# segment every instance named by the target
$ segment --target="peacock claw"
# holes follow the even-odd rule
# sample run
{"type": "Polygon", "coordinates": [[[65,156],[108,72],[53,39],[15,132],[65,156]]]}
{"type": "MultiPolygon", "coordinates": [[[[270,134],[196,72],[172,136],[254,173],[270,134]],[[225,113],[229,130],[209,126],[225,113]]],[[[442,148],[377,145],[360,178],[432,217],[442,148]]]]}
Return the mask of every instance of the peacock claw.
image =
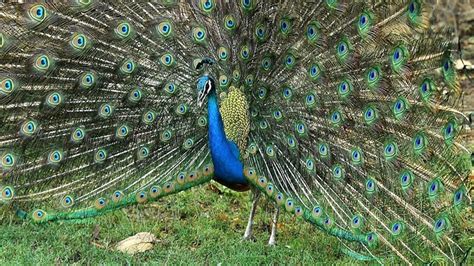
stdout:
{"type": "Polygon", "coordinates": [[[276,246],[276,240],[271,238],[270,239],[268,243],[268,246],[272,247],[276,246]]]}

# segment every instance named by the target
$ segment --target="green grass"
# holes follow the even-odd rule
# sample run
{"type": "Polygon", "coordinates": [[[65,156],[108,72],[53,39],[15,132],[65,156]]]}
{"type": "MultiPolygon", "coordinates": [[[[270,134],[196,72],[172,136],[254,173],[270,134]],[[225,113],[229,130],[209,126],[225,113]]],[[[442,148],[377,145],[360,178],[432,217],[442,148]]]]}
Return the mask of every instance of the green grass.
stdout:
{"type": "Polygon", "coordinates": [[[339,243],[335,238],[326,236],[310,226],[285,214],[281,216],[277,240],[279,245],[270,248],[267,243],[269,237],[272,208],[270,203],[263,200],[259,206],[254,228],[255,241],[241,241],[245,228],[250,207],[250,193],[235,193],[214,185],[205,185],[161,200],[155,203],[141,206],[135,206],[80,223],[52,223],[41,225],[21,222],[14,218],[10,221],[4,219],[1,224],[0,247],[0,264],[51,264],[55,263],[68,264],[74,263],[85,264],[134,264],[141,263],[192,264],[283,264],[354,263],[352,259],[342,254],[339,249],[339,243]],[[115,250],[116,243],[139,232],[151,232],[157,237],[158,241],[152,250],[140,254],[128,255],[115,250]],[[99,235],[94,236],[98,229],[99,235]]]}
{"type": "Polygon", "coordinates": [[[263,199],[257,211],[254,229],[255,241],[241,241],[250,207],[250,193],[235,193],[214,184],[210,184],[168,197],[157,202],[140,206],[135,206],[80,223],[53,223],[38,225],[22,222],[15,218],[3,220],[0,224],[0,265],[11,264],[136,264],[140,263],[179,264],[242,264],[246,265],[265,264],[322,264],[326,265],[362,263],[342,254],[340,242],[336,238],[327,236],[317,230],[312,226],[286,214],[280,215],[277,247],[269,247],[267,243],[270,231],[270,222],[273,206],[263,199]],[[151,232],[159,239],[152,250],[133,255],[128,255],[115,250],[115,245],[120,241],[139,232],[151,232]]]}

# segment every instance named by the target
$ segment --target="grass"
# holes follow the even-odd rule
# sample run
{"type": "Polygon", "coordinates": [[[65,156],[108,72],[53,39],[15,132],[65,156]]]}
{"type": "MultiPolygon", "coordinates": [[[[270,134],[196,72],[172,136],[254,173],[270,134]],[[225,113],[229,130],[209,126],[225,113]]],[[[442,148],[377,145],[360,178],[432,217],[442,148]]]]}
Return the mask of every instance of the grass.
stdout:
{"type": "Polygon", "coordinates": [[[2,222],[0,240],[0,265],[9,264],[104,264],[135,264],[140,263],[181,264],[289,264],[342,263],[351,264],[353,260],[339,252],[339,242],[334,238],[325,236],[309,225],[303,224],[288,215],[281,215],[277,240],[279,245],[272,247],[267,246],[270,231],[271,205],[263,200],[258,209],[254,229],[255,241],[241,241],[250,208],[250,194],[231,192],[215,185],[205,185],[161,200],[152,204],[132,207],[81,223],[53,223],[42,225],[22,223],[16,219],[2,222]],[[134,255],[128,255],[115,250],[116,243],[139,232],[151,232],[159,239],[152,250],[134,255]]]}
{"type": "Polygon", "coordinates": [[[285,214],[280,216],[277,247],[269,247],[267,243],[270,231],[270,220],[273,206],[268,202],[262,201],[257,211],[254,230],[255,241],[241,241],[250,208],[250,194],[232,192],[217,185],[209,184],[161,200],[155,203],[141,206],[136,206],[79,223],[54,223],[39,225],[24,223],[16,219],[0,221],[1,230],[0,241],[0,265],[11,264],[39,264],[43,265],[58,264],[168,264],[172,265],[205,264],[217,265],[240,264],[246,265],[265,264],[354,264],[359,262],[341,253],[339,241],[333,237],[326,236],[311,226],[285,214]],[[159,239],[152,250],[134,255],[128,255],[115,250],[115,245],[120,241],[139,232],[151,232],[159,239]]]}

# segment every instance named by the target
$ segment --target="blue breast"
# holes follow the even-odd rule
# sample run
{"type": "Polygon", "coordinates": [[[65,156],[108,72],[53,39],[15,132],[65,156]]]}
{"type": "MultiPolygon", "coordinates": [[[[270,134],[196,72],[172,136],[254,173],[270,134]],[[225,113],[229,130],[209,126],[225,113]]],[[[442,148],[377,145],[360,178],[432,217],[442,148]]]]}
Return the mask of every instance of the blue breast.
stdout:
{"type": "Polygon", "coordinates": [[[214,179],[218,182],[232,189],[239,191],[244,191],[249,189],[249,185],[243,174],[243,165],[239,159],[239,152],[235,143],[227,140],[224,129],[222,118],[220,114],[217,99],[215,92],[211,92],[208,97],[209,139],[210,150],[214,166],[214,179]]]}

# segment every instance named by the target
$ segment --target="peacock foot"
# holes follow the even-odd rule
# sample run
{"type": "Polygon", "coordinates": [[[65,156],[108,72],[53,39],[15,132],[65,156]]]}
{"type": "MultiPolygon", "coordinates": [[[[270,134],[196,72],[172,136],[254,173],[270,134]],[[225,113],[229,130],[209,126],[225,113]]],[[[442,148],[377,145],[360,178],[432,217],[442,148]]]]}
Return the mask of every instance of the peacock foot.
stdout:
{"type": "Polygon", "coordinates": [[[279,208],[277,206],[275,209],[274,215],[272,219],[272,227],[270,237],[268,243],[269,246],[275,246],[276,244],[276,240],[277,224],[279,212],[279,208]]]}
{"type": "Polygon", "coordinates": [[[255,241],[255,240],[252,236],[252,234],[253,222],[256,210],[257,205],[260,197],[260,193],[256,190],[252,190],[252,195],[253,201],[252,199],[252,204],[247,225],[243,238],[243,240],[251,240],[255,241]]]}

